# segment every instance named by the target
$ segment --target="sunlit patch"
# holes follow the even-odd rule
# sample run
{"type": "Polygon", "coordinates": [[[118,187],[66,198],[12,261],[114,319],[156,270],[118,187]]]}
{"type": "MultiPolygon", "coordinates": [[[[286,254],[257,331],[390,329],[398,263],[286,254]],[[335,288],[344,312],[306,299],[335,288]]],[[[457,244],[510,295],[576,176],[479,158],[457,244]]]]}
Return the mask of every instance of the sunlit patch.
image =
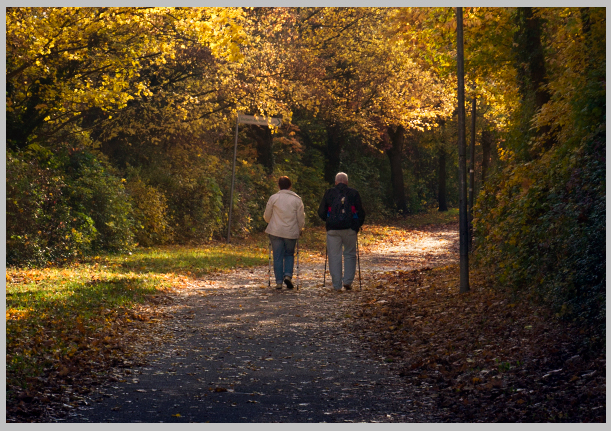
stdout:
{"type": "Polygon", "coordinates": [[[28,314],[33,310],[27,309],[7,309],[6,314],[6,320],[19,320],[24,318],[28,316],[28,314]]]}

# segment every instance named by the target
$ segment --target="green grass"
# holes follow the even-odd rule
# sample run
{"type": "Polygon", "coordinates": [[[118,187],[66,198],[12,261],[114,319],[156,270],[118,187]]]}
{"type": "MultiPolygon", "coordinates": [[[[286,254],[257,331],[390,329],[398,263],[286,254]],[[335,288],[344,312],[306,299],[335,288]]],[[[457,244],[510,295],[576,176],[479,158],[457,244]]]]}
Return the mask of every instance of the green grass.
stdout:
{"type": "Polygon", "coordinates": [[[43,270],[7,270],[6,305],[6,338],[7,354],[6,359],[7,387],[27,387],[28,378],[43,375],[45,369],[56,369],[81,357],[99,355],[101,346],[96,347],[104,337],[116,335],[122,328],[115,326],[117,322],[123,323],[126,318],[126,312],[136,304],[145,302],[148,297],[167,287],[168,283],[148,275],[124,274],[114,274],[100,269],[95,265],[81,265],[71,268],[50,268],[43,270]]]}
{"type": "Polygon", "coordinates": [[[180,286],[188,279],[202,276],[209,272],[226,270],[239,267],[267,264],[267,250],[263,234],[248,241],[238,241],[234,244],[215,243],[200,247],[175,246],[140,249],[130,254],[118,255],[102,255],[86,261],[65,266],[34,269],[7,268],[6,305],[7,387],[27,387],[28,378],[43,375],[45,369],[60,369],[64,364],[103,354],[105,345],[120,336],[133,316],[133,307],[147,302],[154,296],[174,286],[180,286]]]}
{"type": "Polygon", "coordinates": [[[267,263],[267,248],[264,244],[260,245],[255,241],[247,242],[243,240],[242,244],[228,244],[218,243],[198,247],[194,246],[174,246],[158,247],[138,250],[130,255],[125,255],[107,258],[109,261],[117,265],[119,271],[154,274],[181,274],[190,276],[199,277],[211,272],[237,268],[261,265],[267,263]]]}

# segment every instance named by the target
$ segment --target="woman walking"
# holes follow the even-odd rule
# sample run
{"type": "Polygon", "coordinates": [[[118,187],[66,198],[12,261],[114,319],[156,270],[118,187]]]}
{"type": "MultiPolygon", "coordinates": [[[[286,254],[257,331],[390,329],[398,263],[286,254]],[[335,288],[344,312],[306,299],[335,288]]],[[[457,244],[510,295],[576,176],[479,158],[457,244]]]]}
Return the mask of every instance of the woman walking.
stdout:
{"type": "Polygon", "coordinates": [[[293,288],[292,279],[295,247],[301,231],[305,224],[305,216],[303,203],[300,197],[291,190],[291,180],[286,176],[281,176],[278,181],[279,191],[269,198],[264,214],[264,218],[268,225],[265,231],[269,236],[273,251],[274,271],[276,283],[276,289],[281,289],[284,282],[289,290],[293,288]]]}

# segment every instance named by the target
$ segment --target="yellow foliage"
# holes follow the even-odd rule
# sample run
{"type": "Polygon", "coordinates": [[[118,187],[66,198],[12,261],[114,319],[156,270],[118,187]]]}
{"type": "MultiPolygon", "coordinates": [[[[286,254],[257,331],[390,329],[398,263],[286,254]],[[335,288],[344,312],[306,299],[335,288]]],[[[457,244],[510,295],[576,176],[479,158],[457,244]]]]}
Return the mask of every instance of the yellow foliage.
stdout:
{"type": "Polygon", "coordinates": [[[45,102],[37,104],[35,109],[44,114],[45,121],[56,128],[69,124],[87,109],[97,107],[104,111],[124,108],[133,98],[151,96],[150,83],[139,75],[141,68],[154,64],[165,64],[177,55],[182,40],[188,39],[210,49],[213,56],[231,63],[244,60],[240,48],[246,37],[241,24],[243,13],[242,8],[81,8],[24,7],[6,9],[7,81],[11,89],[7,93],[7,105],[14,111],[23,112],[32,98],[45,102]]]}

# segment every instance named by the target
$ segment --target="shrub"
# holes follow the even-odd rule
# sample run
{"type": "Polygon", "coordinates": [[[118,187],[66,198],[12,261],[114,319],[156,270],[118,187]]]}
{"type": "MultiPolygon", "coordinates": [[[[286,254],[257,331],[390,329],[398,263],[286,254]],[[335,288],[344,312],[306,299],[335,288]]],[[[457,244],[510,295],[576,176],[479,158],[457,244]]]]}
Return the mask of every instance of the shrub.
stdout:
{"type": "Polygon", "coordinates": [[[90,217],[73,210],[65,193],[67,186],[60,172],[48,166],[44,168],[34,154],[14,153],[8,150],[6,161],[7,165],[6,176],[6,199],[7,265],[30,264],[44,264],[50,261],[64,260],[88,251],[97,234],[93,221],[90,217]]]}
{"type": "Polygon", "coordinates": [[[220,230],[223,224],[223,195],[217,179],[223,175],[223,165],[216,156],[205,156],[191,164],[186,163],[182,165],[180,171],[164,165],[158,166],[147,172],[148,183],[166,197],[167,208],[166,212],[169,223],[171,227],[174,240],[180,243],[207,241],[220,230]]]}
{"type": "Polygon", "coordinates": [[[92,219],[98,234],[92,244],[94,250],[98,251],[103,250],[117,252],[130,250],[134,244],[134,223],[131,202],[124,186],[125,179],[120,179],[101,155],[95,155],[85,148],[69,148],[63,156],[65,161],[64,167],[70,179],[68,192],[70,197],[70,206],[80,213],[92,219]]]}
{"type": "Polygon", "coordinates": [[[364,149],[360,144],[349,146],[343,150],[339,169],[348,174],[349,182],[349,186],[358,190],[362,200],[363,206],[366,216],[366,223],[376,220],[380,220],[391,215],[395,212],[392,197],[392,186],[390,180],[390,167],[386,156],[379,156],[372,154],[363,155],[364,149]]]}
{"type": "Polygon", "coordinates": [[[107,164],[85,148],[71,145],[61,146],[52,151],[35,144],[20,152],[7,151],[7,263],[12,265],[39,264],[63,261],[98,250],[120,251],[129,249],[133,243],[131,205],[121,180],[110,172],[107,164]]]}
{"type": "Polygon", "coordinates": [[[509,287],[516,296],[533,298],[549,304],[560,317],[579,320],[591,331],[588,342],[600,345],[605,337],[605,138],[604,129],[584,140],[578,148],[552,151],[535,161],[510,166],[489,182],[478,198],[474,222],[477,264],[491,269],[491,275],[503,285],[509,287]]]}
{"type": "Polygon", "coordinates": [[[172,230],[168,218],[168,209],[167,200],[164,194],[154,187],[144,183],[137,173],[133,172],[129,177],[126,184],[126,188],[132,200],[134,223],[134,233],[136,241],[141,245],[146,246],[151,246],[157,244],[163,244],[172,239],[172,230]]]}

